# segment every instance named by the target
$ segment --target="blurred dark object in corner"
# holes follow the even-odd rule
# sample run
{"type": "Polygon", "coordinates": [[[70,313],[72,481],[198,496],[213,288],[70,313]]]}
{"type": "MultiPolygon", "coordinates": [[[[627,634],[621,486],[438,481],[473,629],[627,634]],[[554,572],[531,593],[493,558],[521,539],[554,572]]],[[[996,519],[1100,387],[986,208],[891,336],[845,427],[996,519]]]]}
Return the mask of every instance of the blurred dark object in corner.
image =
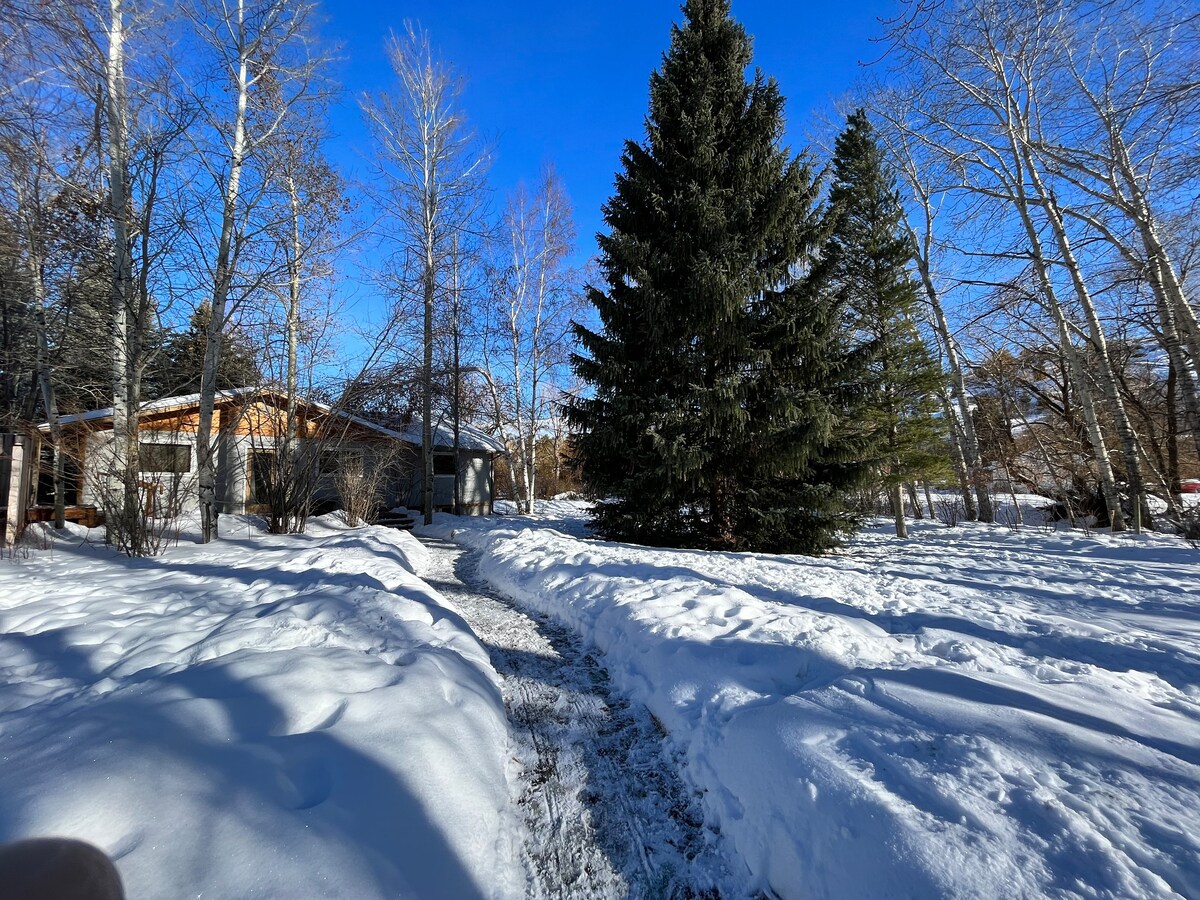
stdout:
{"type": "Polygon", "coordinates": [[[0,900],[124,900],[125,896],[119,875],[111,860],[99,849],[82,841],[58,838],[38,838],[0,846],[0,900]]]}

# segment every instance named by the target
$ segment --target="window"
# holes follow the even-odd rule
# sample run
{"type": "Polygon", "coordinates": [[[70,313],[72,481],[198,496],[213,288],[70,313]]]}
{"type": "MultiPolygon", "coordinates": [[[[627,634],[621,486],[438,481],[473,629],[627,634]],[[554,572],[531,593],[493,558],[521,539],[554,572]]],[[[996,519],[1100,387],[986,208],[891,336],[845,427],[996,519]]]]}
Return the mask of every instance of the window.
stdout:
{"type": "Polygon", "coordinates": [[[276,467],[276,455],[274,451],[266,450],[256,450],[249,453],[249,467],[246,502],[248,506],[261,506],[270,503],[272,489],[275,483],[276,467]]]}
{"type": "Polygon", "coordinates": [[[435,454],[433,460],[433,469],[434,475],[447,476],[453,476],[456,472],[453,454],[435,454]]]}
{"type": "MultiPolygon", "coordinates": [[[[41,448],[40,463],[38,470],[38,481],[36,491],[36,501],[38,505],[51,506],[55,504],[54,478],[55,458],[53,448],[44,443],[41,448]]],[[[68,506],[76,505],[79,501],[79,487],[81,480],[81,472],[78,462],[70,453],[63,453],[64,504],[68,506]]]]}
{"type": "Polygon", "coordinates": [[[139,443],[139,467],[141,472],[156,473],[183,473],[191,471],[191,444],[139,443]]]}

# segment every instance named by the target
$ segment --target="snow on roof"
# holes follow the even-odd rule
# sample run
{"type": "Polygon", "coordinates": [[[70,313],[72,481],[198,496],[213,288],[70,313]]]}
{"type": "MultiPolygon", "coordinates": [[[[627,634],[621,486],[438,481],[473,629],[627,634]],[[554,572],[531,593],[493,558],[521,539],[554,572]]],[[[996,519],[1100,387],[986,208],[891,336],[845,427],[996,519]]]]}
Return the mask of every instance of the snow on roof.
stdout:
{"type": "MultiPolygon", "coordinates": [[[[501,441],[472,426],[463,423],[460,427],[459,444],[461,449],[503,453],[507,450],[501,441]]],[[[453,445],[453,429],[450,423],[438,422],[433,429],[433,441],[436,448],[450,449],[453,445]]],[[[422,443],[422,424],[418,421],[407,426],[399,436],[406,441],[418,445],[422,443]]]]}
{"type": "MultiPolygon", "coordinates": [[[[334,408],[326,404],[311,399],[299,398],[301,404],[391,438],[402,440],[419,446],[422,441],[421,422],[412,423],[402,431],[393,430],[366,419],[334,408]]],[[[459,445],[461,449],[499,453],[506,452],[503,443],[472,426],[461,425],[459,445]]],[[[200,401],[199,392],[147,401],[140,406],[139,415],[153,414],[198,405],[200,401]]],[[[216,403],[256,397],[283,396],[274,391],[243,387],[216,392],[216,403]]],[[[113,418],[113,408],[109,407],[60,417],[60,424],[67,424],[100,421],[113,418]]],[[[453,447],[453,429],[445,423],[438,423],[434,429],[434,445],[441,450],[453,447]]],[[[39,425],[39,431],[49,431],[49,422],[39,425]]]]}

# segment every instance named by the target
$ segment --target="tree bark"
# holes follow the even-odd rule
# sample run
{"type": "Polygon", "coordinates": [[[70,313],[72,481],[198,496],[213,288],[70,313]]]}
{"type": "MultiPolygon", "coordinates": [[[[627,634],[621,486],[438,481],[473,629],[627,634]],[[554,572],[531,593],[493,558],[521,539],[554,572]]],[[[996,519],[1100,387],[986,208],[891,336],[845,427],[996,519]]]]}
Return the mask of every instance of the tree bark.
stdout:
{"type": "Polygon", "coordinates": [[[1087,323],[1089,337],[1098,361],[1098,377],[1114,419],[1125,463],[1132,501],[1135,505],[1134,530],[1140,534],[1142,522],[1150,523],[1134,430],[1121,396],[1106,338],[1089,291],[1085,282],[1063,222],[1063,218],[1053,193],[1048,191],[1037,169],[1027,142],[1024,147],[1026,164],[1031,182],[1041,198],[1041,205],[1054,233],[1063,265],[1067,269],[1071,282],[1087,323]]]}
{"type": "Polygon", "coordinates": [[[113,418],[112,469],[109,475],[107,493],[114,508],[108,518],[107,529],[110,542],[114,537],[133,555],[143,552],[139,524],[141,519],[136,470],[137,448],[136,422],[131,420],[129,397],[130,338],[129,299],[132,282],[128,221],[127,105],[124,68],[124,0],[110,0],[107,63],[105,67],[110,215],[112,220],[114,257],[110,296],[112,366],[111,383],[113,418]],[[129,532],[114,536],[114,526],[129,532]]]}
{"type": "Polygon", "coordinates": [[[245,19],[244,0],[237,0],[234,28],[238,45],[237,90],[233,138],[230,157],[230,167],[223,196],[221,229],[214,269],[214,280],[211,298],[211,315],[208,325],[200,387],[200,414],[197,433],[198,486],[202,541],[208,544],[218,536],[218,513],[216,495],[215,448],[212,433],[223,333],[227,312],[227,304],[232,281],[232,249],[235,236],[240,186],[246,151],[246,117],[250,84],[248,69],[249,63],[245,19]]]}
{"type": "Polygon", "coordinates": [[[902,485],[898,482],[892,482],[888,488],[888,495],[894,516],[896,536],[903,539],[908,537],[907,525],[902,494],[902,485]]]}
{"type": "Polygon", "coordinates": [[[928,235],[923,242],[924,252],[916,254],[917,267],[926,296],[934,313],[934,323],[942,344],[950,374],[951,391],[958,411],[957,421],[961,423],[961,429],[952,429],[952,435],[961,445],[960,450],[968,477],[974,489],[974,500],[969,493],[964,494],[967,520],[989,523],[994,522],[994,511],[987,483],[986,473],[982,470],[978,441],[966,389],[965,378],[955,338],[951,331],[938,293],[933,283],[928,258],[928,235]]]}
{"type": "Polygon", "coordinates": [[[1072,339],[1070,326],[1063,311],[1049,275],[1049,267],[1043,252],[1040,238],[1030,212],[1031,203],[1025,192],[1023,158],[1012,118],[1012,97],[1005,100],[1005,108],[1008,115],[1007,136],[1016,173],[1009,186],[1013,192],[1012,201],[1020,219],[1028,240],[1030,257],[1047,310],[1051,315],[1057,328],[1062,349],[1066,357],[1071,378],[1074,383],[1098,469],[1101,489],[1109,515],[1111,531],[1118,532],[1125,531],[1125,522],[1115,478],[1108,452],[1099,423],[1090,386],[1072,339]]]}

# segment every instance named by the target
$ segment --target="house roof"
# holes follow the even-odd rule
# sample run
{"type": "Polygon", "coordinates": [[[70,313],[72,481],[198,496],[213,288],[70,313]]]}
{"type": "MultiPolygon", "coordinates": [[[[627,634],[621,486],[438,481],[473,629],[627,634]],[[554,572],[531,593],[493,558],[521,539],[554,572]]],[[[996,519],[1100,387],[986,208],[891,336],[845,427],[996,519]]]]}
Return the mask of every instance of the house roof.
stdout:
{"type": "MultiPolygon", "coordinates": [[[[299,404],[324,414],[338,418],[379,434],[419,446],[422,439],[420,422],[409,425],[402,431],[393,430],[363,418],[334,408],[314,400],[298,398],[299,404]]],[[[143,402],[139,410],[140,415],[168,412],[200,406],[200,393],[193,393],[143,402]]],[[[469,425],[461,425],[459,445],[461,449],[502,453],[506,450],[500,441],[469,425]]],[[[280,392],[253,388],[236,388],[216,392],[216,404],[249,399],[283,398],[280,392]]],[[[103,422],[113,417],[113,407],[59,417],[60,424],[103,422]]],[[[450,449],[453,445],[453,429],[446,424],[438,423],[434,429],[434,446],[439,449],[450,449]]],[[[49,422],[38,425],[40,431],[49,432],[49,422]]]]}

